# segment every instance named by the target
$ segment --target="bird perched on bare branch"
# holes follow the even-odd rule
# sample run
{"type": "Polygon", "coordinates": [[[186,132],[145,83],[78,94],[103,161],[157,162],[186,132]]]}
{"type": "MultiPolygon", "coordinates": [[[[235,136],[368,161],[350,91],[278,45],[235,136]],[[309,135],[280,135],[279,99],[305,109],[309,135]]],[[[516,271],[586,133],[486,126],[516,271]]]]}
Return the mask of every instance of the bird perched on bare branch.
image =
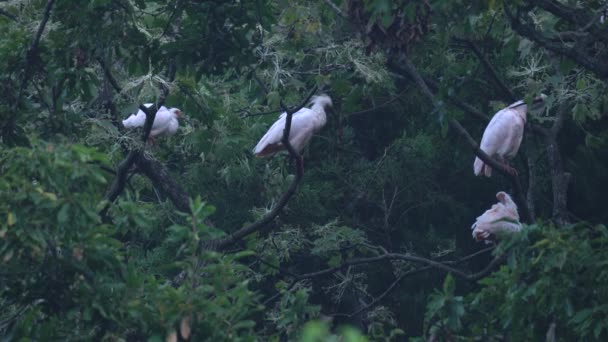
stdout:
{"type": "MultiPolygon", "coordinates": [[[[514,158],[518,151],[523,137],[524,129],[527,119],[527,113],[528,107],[524,101],[517,101],[509,106],[498,111],[493,117],[484,132],[480,145],[480,149],[490,156],[498,159],[511,173],[516,174],[516,170],[508,165],[508,160],[514,158]]],[[[478,176],[483,173],[486,177],[491,177],[492,171],[491,166],[487,165],[477,156],[474,162],[474,173],[478,176]]],[[[545,96],[540,96],[534,99],[534,103],[540,103],[544,100],[545,96]]]]}
{"type": "Polygon", "coordinates": [[[507,193],[501,191],[495,195],[499,202],[495,204],[488,210],[484,212],[481,216],[477,217],[476,221],[472,226],[472,234],[476,241],[487,240],[495,240],[497,236],[520,231],[522,226],[520,222],[516,204],[507,193]]]}
{"type": "MultiPolygon", "coordinates": [[[[166,135],[170,136],[175,134],[178,130],[179,124],[178,120],[181,116],[181,110],[177,108],[168,109],[164,106],[161,106],[156,113],[149,137],[149,141],[153,143],[155,138],[156,137],[166,135]]],[[[137,113],[132,115],[125,120],[122,121],[124,127],[130,129],[144,126],[146,119],[146,115],[140,108],[137,113]]],[[[145,106],[149,108],[154,104],[146,102],[145,106]]]]}
{"type": "MultiPolygon", "coordinates": [[[[323,94],[324,95],[314,96],[311,101],[311,108],[303,108],[293,114],[289,138],[289,142],[299,154],[308,143],[312,137],[314,133],[318,131],[325,125],[327,120],[326,115],[325,108],[333,105],[331,98],[327,95],[323,94]]],[[[282,113],[277,121],[271,127],[258,143],[253,150],[254,154],[259,157],[270,157],[285,148],[281,142],[286,120],[286,113],[282,113]]]]}

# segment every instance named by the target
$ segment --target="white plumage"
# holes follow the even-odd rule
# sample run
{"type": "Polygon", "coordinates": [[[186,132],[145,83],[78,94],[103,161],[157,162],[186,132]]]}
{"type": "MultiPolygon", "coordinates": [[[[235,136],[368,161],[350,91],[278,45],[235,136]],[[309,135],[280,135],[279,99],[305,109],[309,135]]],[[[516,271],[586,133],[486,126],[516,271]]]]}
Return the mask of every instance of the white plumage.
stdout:
{"type": "MultiPolygon", "coordinates": [[[[155,117],[150,134],[150,138],[152,139],[158,136],[167,135],[173,135],[177,132],[179,125],[178,119],[181,115],[181,111],[177,108],[168,109],[164,106],[161,106],[158,110],[155,117]]],[[[124,127],[129,129],[141,127],[145,124],[146,115],[140,108],[137,113],[132,115],[126,119],[122,121],[124,127]]],[[[149,108],[154,104],[146,102],[145,106],[149,108]]]]}
{"type": "MultiPolygon", "coordinates": [[[[507,159],[512,159],[517,153],[523,137],[525,122],[526,124],[527,105],[522,101],[518,101],[497,112],[493,117],[485,130],[481,141],[480,148],[482,150],[491,157],[496,157],[506,166],[507,159]]],[[[475,175],[479,175],[483,173],[487,178],[491,176],[492,170],[490,166],[485,164],[482,160],[477,157],[474,162],[474,171],[475,175]]]]}
{"type": "MultiPolygon", "coordinates": [[[[311,108],[303,108],[292,115],[292,119],[289,142],[299,154],[311,139],[314,133],[320,130],[326,123],[326,117],[325,108],[332,105],[332,101],[330,97],[326,95],[312,97],[311,104],[311,108]]],[[[277,121],[271,127],[258,143],[253,150],[254,154],[259,157],[268,157],[275,154],[284,148],[281,142],[286,120],[286,113],[282,113],[277,121]]]]}
{"type": "Polygon", "coordinates": [[[472,234],[476,241],[487,240],[493,240],[498,236],[517,232],[521,230],[522,226],[519,220],[519,216],[516,205],[508,194],[502,191],[495,194],[499,202],[495,204],[488,210],[484,212],[481,216],[477,217],[476,221],[472,226],[472,234]]]}

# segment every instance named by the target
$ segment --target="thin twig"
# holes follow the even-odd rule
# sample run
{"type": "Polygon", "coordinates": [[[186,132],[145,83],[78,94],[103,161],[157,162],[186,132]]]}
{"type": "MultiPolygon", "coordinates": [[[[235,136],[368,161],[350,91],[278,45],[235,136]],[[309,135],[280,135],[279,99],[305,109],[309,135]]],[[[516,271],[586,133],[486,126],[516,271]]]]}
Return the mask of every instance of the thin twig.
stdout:
{"type": "Polygon", "coordinates": [[[457,42],[462,44],[471,50],[477,57],[480,62],[488,73],[488,75],[501,90],[508,101],[513,102],[517,99],[509,87],[506,86],[506,85],[499,76],[496,70],[490,62],[473,41],[466,39],[454,37],[453,40],[457,42]]]}
{"type": "Polygon", "coordinates": [[[395,96],[387,101],[368,109],[363,110],[344,114],[343,116],[347,118],[351,116],[359,115],[374,112],[380,108],[387,106],[399,100],[409,89],[409,87],[406,87],[405,89],[400,92],[395,96]]]}
{"type": "Polygon", "coordinates": [[[330,0],[323,0],[324,3],[329,7],[337,14],[341,17],[347,20],[351,20],[350,19],[347,14],[342,11],[339,7],[330,0]]]}
{"type": "MultiPolygon", "coordinates": [[[[51,11],[53,7],[55,0],[48,0],[45,6],[43,17],[39,25],[36,33],[26,53],[26,59],[22,78],[16,98],[11,107],[11,111],[15,111],[19,105],[25,89],[30,79],[32,72],[31,68],[35,65],[34,59],[38,54],[38,48],[42,34],[50,17],[51,11]]],[[[17,117],[16,115],[11,115],[3,127],[4,134],[10,134],[14,130],[17,117]]]]}

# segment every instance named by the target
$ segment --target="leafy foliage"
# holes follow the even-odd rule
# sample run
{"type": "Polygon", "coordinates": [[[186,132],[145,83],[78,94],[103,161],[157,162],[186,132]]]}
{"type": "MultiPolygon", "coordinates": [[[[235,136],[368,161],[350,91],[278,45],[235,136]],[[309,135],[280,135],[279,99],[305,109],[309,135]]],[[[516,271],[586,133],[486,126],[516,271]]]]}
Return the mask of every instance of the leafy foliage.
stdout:
{"type": "Polygon", "coordinates": [[[426,320],[434,325],[429,334],[437,334],[437,328],[445,329],[442,333],[480,336],[485,339],[492,340],[506,338],[515,340],[526,339],[543,339],[550,333],[565,340],[580,338],[588,340],[604,340],[607,333],[605,303],[607,294],[602,285],[608,273],[604,260],[604,252],[608,231],[604,225],[593,226],[579,224],[558,229],[550,225],[529,226],[522,233],[504,241],[495,253],[508,255],[507,263],[496,272],[480,281],[481,288],[478,292],[469,294],[463,302],[463,297],[454,297],[454,279],[449,276],[445,279],[444,292],[433,295],[428,303],[426,320]]]}
{"type": "Polygon", "coordinates": [[[601,22],[602,2],[507,1],[267,0],[246,1],[94,0],[77,7],[67,0],[11,1],[0,2],[0,333],[7,340],[151,340],[210,340],[393,341],[407,338],[437,340],[604,340],[608,337],[606,283],[606,213],[603,191],[608,184],[606,24],[601,22]],[[470,239],[470,224],[493,202],[496,191],[514,192],[506,177],[474,178],[471,148],[448,128],[455,119],[478,141],[491,114],[520,98],[530,105],[541,92],[547,95],[542,108],[529,110],[525,141],[513,163],[528,195],[526,204],[536,216],[518,235],[501,238],[491,257],[470,239]],[[314,85],[332,97],[326,128],[317,133],[303,154],[305,171],[301,182],[293,174],[294,161],[282,156],[255,160],[249,151],[286,106],[296,106],[314,85]],[[180,108],[185,115],[177,135],[144,146],[139,131],[127,132],[119,122],[142,104],[162,100],[167,106],[180,108]],[[272,220],[265,221],[293,181],[299,181],[295,194],[272,220]],[[405,66],[414,65],[435,98],[430,102],[405,66]],[[130,167],[119,169],[132,151],[142,151],[130,167]],[[124,175],[116,201],[107,194],[124,175]],[[241,238],[243,228],[255,227],[241,238]]]}

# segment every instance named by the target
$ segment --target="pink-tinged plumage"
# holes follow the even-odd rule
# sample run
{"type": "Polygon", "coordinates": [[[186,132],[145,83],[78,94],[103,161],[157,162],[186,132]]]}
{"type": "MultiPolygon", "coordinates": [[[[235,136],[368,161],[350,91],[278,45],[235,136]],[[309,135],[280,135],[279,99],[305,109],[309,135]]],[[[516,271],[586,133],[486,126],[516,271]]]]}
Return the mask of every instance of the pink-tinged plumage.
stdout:
{"type": "MultiPolygon", "coordinates": [[[[181,115],[181,111],[176,108],[168,109],[162,105],[157,112],[151,129],[150,136],[152,139],[158,136],[167,135],[173,135],[177,132],[179,125],[178,119],[181,115]]],[[[132,114],[128,119],[122,121],[124,127],[129,129],[141,127],[145,124],[146,116],[144,112],[140,109],[136,114],[132,114]]],[[[154,104],[146,102],[145,106],[149,108],[154,104]]]]}
{"type": "Polygon", "coordinates": [[[495,240],[497,236],[517,232],[521,230],[522,226],[519,220],[519,216],[516,205],[508,194],[502,191],[495,194],[499,202],[495,204],[488,210],[484,212],[481,216],[477,217],[476,221],[472,226],[472,234],[476,241],[487,240],[495,240]]]}
{"type": "MultiPolygon", "coordinates": [[[[518,151],[522,140],[526,121],[527,105],[522,101],[518,101],[499,111],[494,115],[484,132],[480,145],[481,150],[490,156],[498,158],[500,162],[506,163],[507,160],[514,158],[518,151]]],[[[474,171],[475,175],[479,175],[483,174],[488,177],[491,177],[492,170],[490,166],[485,164],[482,160],[477,157],[474,162],[474,171]]]]}
{"type": "MultiPolygon", "coordinates": [[[[308,143],[315,132],[319,131],[326,123],[326,115],[325,108],[332,105],[332,101],[330,97],[326,95],[312,97],[311,104],[311,108],[303,108],[292,115],[292,120],[289,138],[290,143],[299,154],[308,143]]],[[[282,113],[279,118],[270,128],[255,147],[252,152],[259,157],[269,157],[284,149],[284,147],[281,142],[286,120],[286,113],[282,113]]]]}

